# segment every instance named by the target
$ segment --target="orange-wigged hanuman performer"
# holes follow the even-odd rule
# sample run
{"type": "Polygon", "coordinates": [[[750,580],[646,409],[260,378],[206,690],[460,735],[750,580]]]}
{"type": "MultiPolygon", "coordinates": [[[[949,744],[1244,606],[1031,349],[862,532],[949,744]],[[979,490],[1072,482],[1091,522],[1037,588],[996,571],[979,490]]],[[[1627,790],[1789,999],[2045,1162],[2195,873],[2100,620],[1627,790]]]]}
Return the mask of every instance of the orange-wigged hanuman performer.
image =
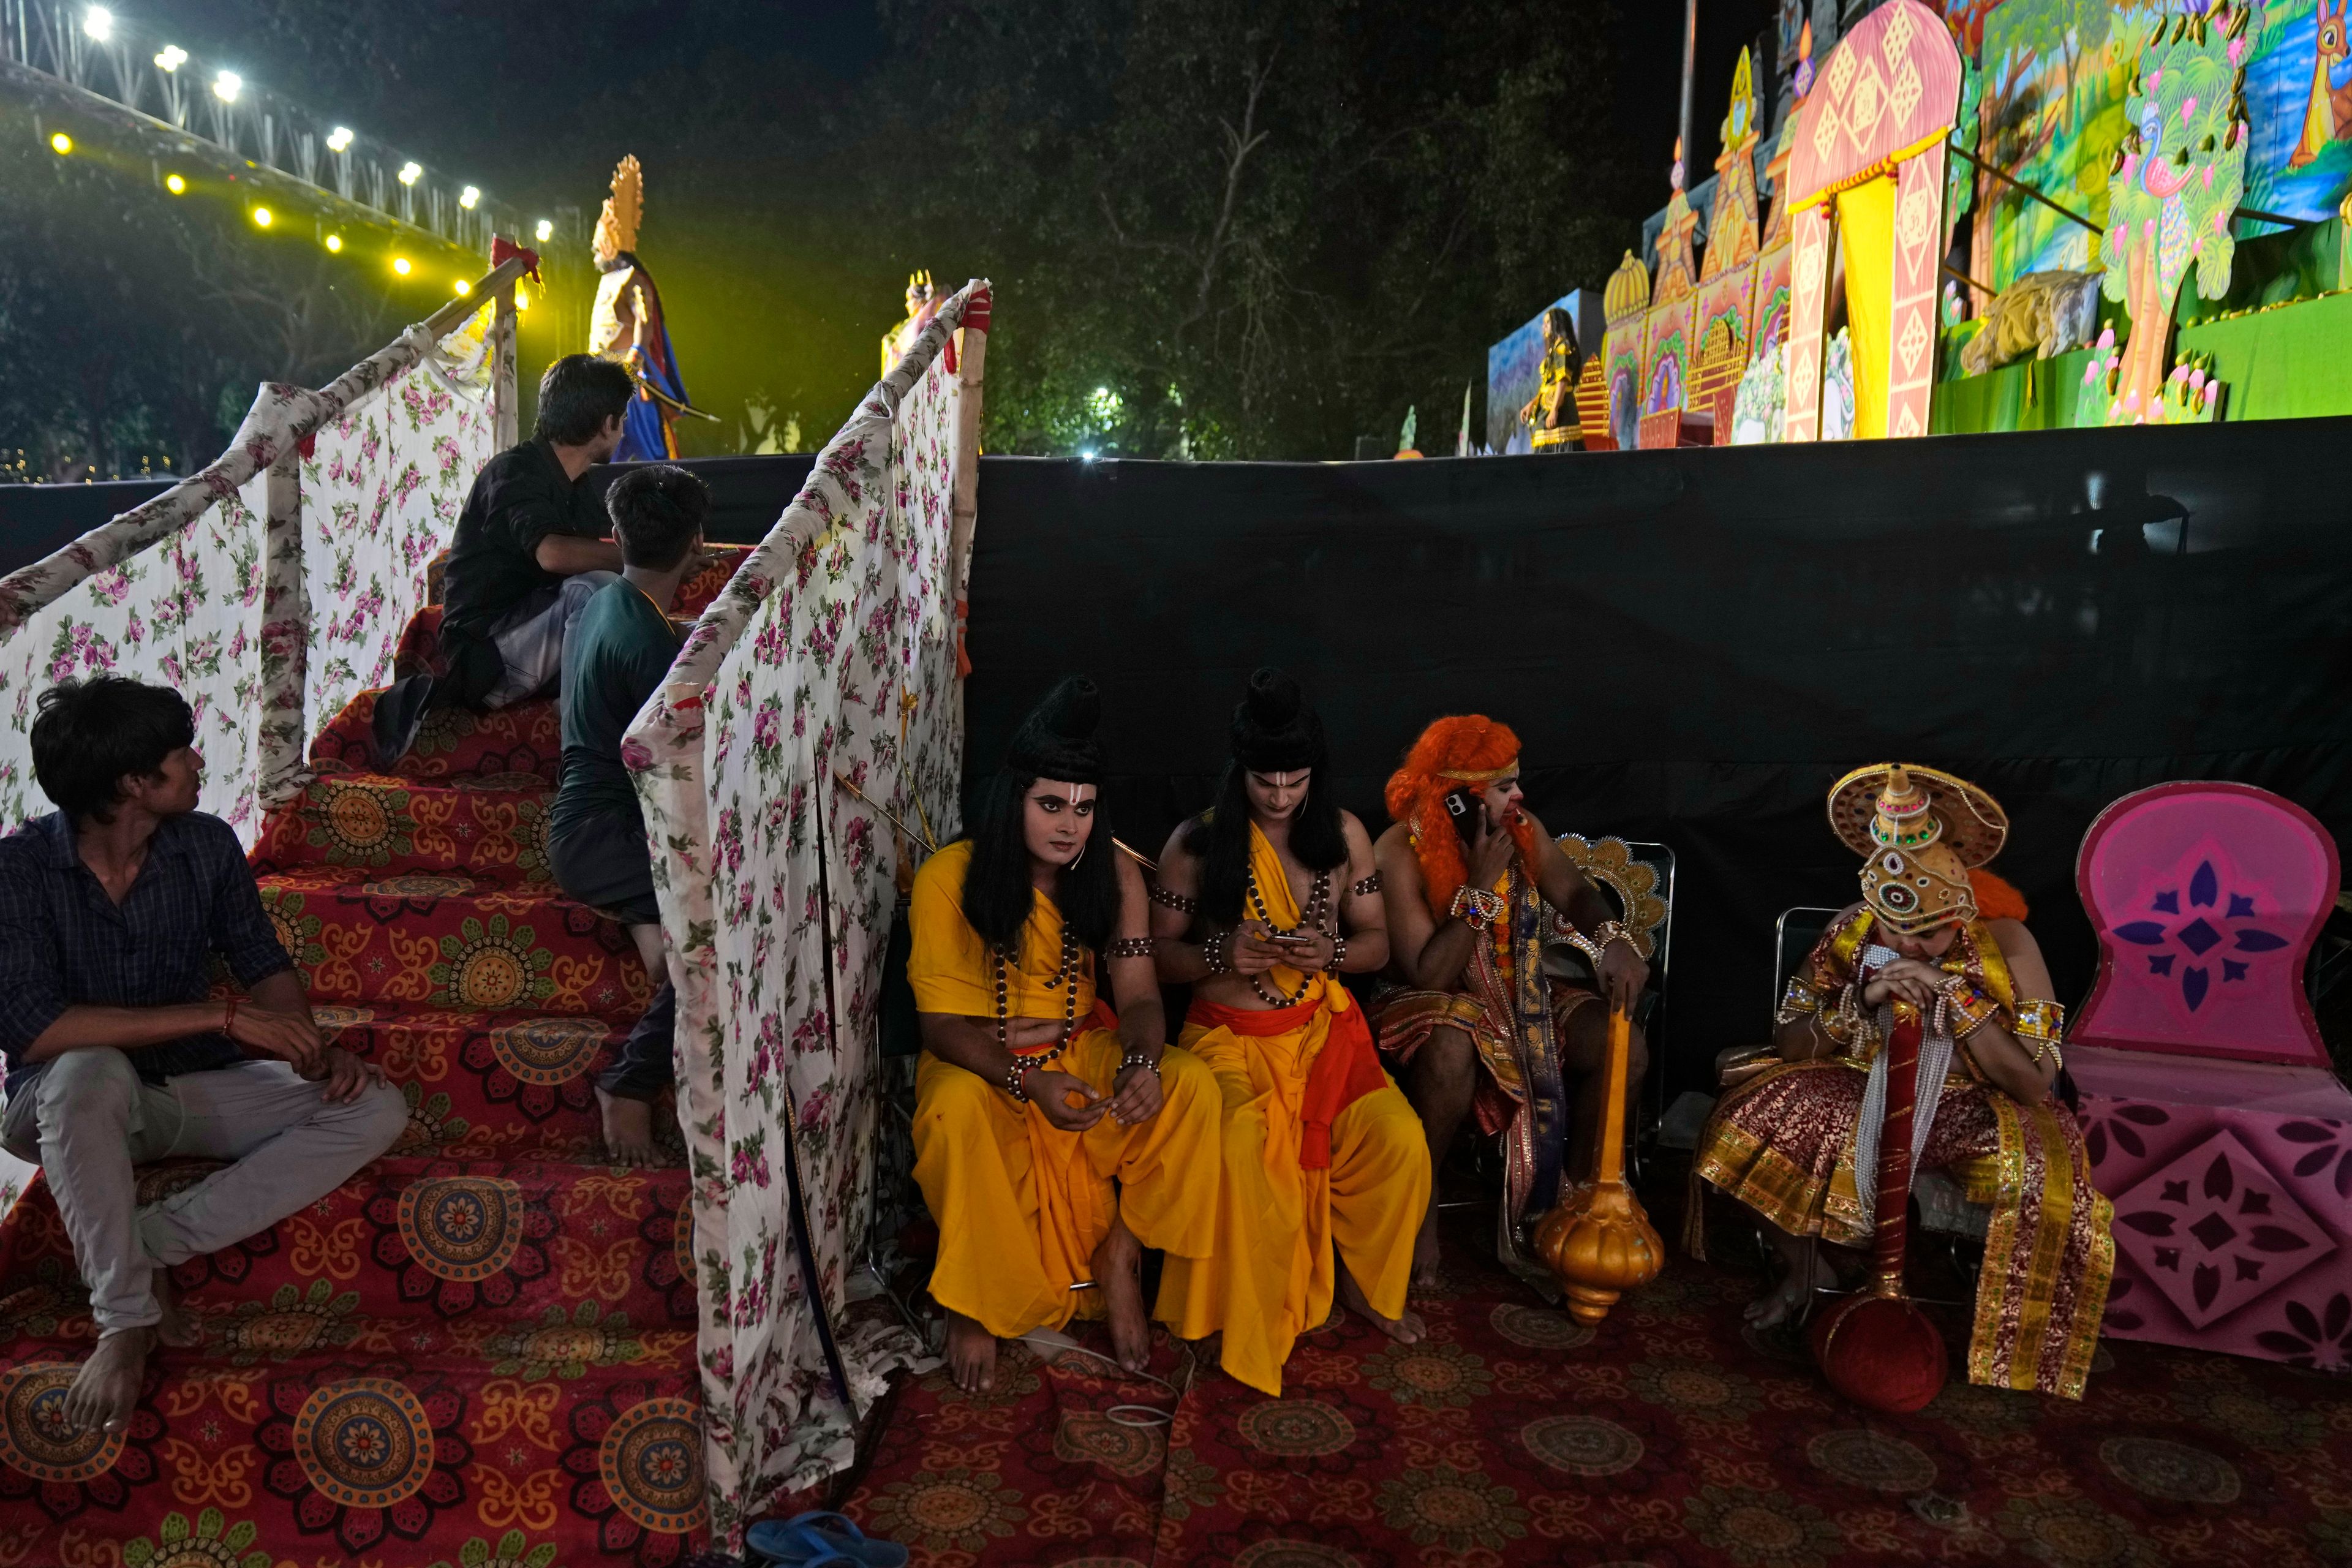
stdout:
{"type": "MultiPolygon", "coordinates": [[[[1554,1205],[1561,1180],[1591,1176],[1603,1108],[1609,1006],[1589,1005],[1605,1000],[1630,1011],[1647,982],[1648,965],[1610,907],[1525,807],[1519,783],[1519,742],[1509,727],[1478,714],[1439,718],[1423,731],[1386,788],[1392,825],[1375,844],[1390,931],[1390,978],[1398,984],[1376,1001],[1373,1020],[1382,1053],[1391,1060],[1425,1126],[1433,1168],[1441,1166],[1464,1119],[1474,1112],[1481,1131],[1503,1134],[1505,1184],[1496,1237],[1501,1261],[1542,1291],[1559,1287],[1527,1247],[1522,1226],[1554,1205]],[[1559,942],[1580,948],[1593,969],[1597,989],[1573,985],[1544,973],[1542,951],[1559,942]]],[[[1435,1204],[1431,1204],[1416,1248],[1416,1285],[1434,1285],[1438,1261],[1435,1204]]],[[[1631,1035],[1629,1081],[1639,1082],[1647,1058],[1638,1026],[1631,1035]]]]}
{"type": "Polygon", "coordinates": [[[1335,1296],[1402,1343],[1420,1340],[1424,1325],[1406,1306],[1413,1244],[1428,1199],[1431,1172],[1423,1130],[1409,1102],[1383,1071],[1369,1026],[1339,974],[1377,971],[1388,959],[1385,921],[1369,834],[1332,800],[1322,724],[1293,680],[1268,668],[1255,671],[1233,721],[1233,754],[1214,808],[1178,826],[1160,855],[1152,918],[1160,978],[1194,987],[1181,1042],[1214,1071],[1225,1110],[1216,1250],[1204,1260],[1169,1258],[1160,1300],[1177,1309],[1176,1333],[1190,1340],[1222,1331],[1221,1364],[1239,1381],[1278,1397],[1282,1369],[1298,1336],[1324,1321],[1335,1296]]]}
{"type": "Polygon", "coordinates": [[[957,1385],[973,1393],[992,1389],[998,1341],[1067,1323],[1091,1281],[1122,1366],[1141,1371],[1150,1345],[1138,1269],[1143,1246],[1163,1248],[1172,1258],[1206,1257],[1215,1237],[1220,1104],[1216,1080],[1194,1056],[1165,1046],[1165,1021],[1153,969],[1146,884],[1096,822],[1100,697],[1090,680],[1064,680],[1016,731],[1005,763],[982,794],[967,837],[941,848],[918,873],[912,893],[909,973],[925,1047],[917,1075],[916,1177],[941,1237],[929,1290],[949,1314],[948,1362],[957,1385]],[[1098,975],[1108,978],[1117,1014],[1100,998],[1098,975]]]}
{"type": "Polygon", "coordinates": [[[1916,1167],[1944,1170],[1991,1214],[1968,1358],[1971,1382],[2080,1398],[2103,1313],[2113,1262],[2110,1203],[2094,1189],[2077,1121],[2050,1093],[2060,1068],[2063,1016],[2016,891],[1980,868],[2006,840],[2006,816],[1986,792],[1953,776],[1914,765],[1879,764],[1852,773],[1832,790],[1828,811],[1840,837],[1863,856],[1862,901],[1840,914],[1787,986],[1775,1033],[1780,1063],[1726,1092],[1703,1135],[1695,1166],[1689,1242],[1700,1256],[1699,1180],[1734,1196],[1763,1219],[1790,1268],[1783,1285],[1748,1309],[1750,1321],[1766,1327],[1790,1315],[1813,1287],[1835,1282],[1810,1239],[1867,1247],[1873,1235],[1877,1147],[1885,1104],[1884,1045],[1906,1032],[1919,1042],[1918,1086],[1910,1129],[1916,1167]]]}

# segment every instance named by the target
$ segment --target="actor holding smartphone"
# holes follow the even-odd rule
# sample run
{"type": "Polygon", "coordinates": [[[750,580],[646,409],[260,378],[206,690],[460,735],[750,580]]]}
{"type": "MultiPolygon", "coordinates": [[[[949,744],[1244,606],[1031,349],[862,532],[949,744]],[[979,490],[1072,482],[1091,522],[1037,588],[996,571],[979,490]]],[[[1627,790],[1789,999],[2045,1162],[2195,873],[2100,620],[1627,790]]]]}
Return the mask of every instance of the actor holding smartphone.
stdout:
{"type": "MultiPolygon", "coordinates": [[[[1556,1202],[1560,1181],[1590,1179],[1603,1108],[1608,1014],[1613,1006],[1631,1011],[1648,980],[1648,967],[1607,904],[1525,807],[1518,780],[1519,743],[1508,727],[1478,714],[1441,718],[1426,729],[1386,788],[1392,825],[1375,844],[1389,931],[1389,989],[1373,1004],[1372,1020],[1383,1054],[1425,1126],[1433,1168],[1440,1168],[1465,1116],[1474,1113],[1482,1133],[1504,1132],[1506,1188],[1496,1245],[1503,1262],[1523,1277],[1549,1283],[1550,1277],[1528,1248],[1523,1226],[1556,1202]],[[1584,951],[1598,979],[1598,991],[1553,980],[1523,956],[1562,940],[1584,951]]],[[[1436,1284],[1435,1187],[1414,1254],[1416,1289],[1436,1284]]],[[[1628,1077],[1638,1083],[1647,1062],[1639,1027],[1633,1031],[1628,1077]]]]}

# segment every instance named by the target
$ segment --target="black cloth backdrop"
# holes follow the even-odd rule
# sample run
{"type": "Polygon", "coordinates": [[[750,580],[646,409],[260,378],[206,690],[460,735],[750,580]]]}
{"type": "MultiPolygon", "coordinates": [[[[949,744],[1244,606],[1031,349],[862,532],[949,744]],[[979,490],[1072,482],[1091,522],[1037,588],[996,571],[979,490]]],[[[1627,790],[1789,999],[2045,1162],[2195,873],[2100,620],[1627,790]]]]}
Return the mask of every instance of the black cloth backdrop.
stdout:
{"type": "MultiPolygon", "coordinates": [[[[1679,857],[1670,1006],[1659,1036],[1670,1089],[1702,1086],[1714,1050],[1762,1037],[1769,1015],[1773,921],[1786,906],[1849,902],[1856,863],[1826,827],[1822,794],[1850,766],[1896,757],[1955,769],[1990,788],[2012,816],[2012,840],[1996,868],[2023,889],[2063,998],[2086,993],[2096,954],[2071,877],[2079,839],[2098,809],[2127,791],[2170,778],[2234,778],[2280,791],[2341,835],[2352,816],[2352,494],[2326,457],[2352,446],[2352,418],[2150,430],[2068,431],[1874,443],[1399,463],[1192,465],[984,458],[970,632],[969,775],[992,768],[1021,714],[1063,672],[1088,671],[1107,690],[1108,820],[1146,854],[1211,795],[1243,677],[1260,661],[1283,664],[1307,683],[1329,727],[1341,798],[1378,831],[1382,782],[1428,718],[1483,710],[1519,731],[1530,803],[1549,828],[1665,841],[1679,857]]],[[[810,470],[809,456],[692,461],[714,487],[714,541],[761,538],[810,470]]],[[[60,542],[121,509],[123,492],[91,485],[26,493],[0,487],[0,556],[19,564],[18,528],[60,542]]]]}
{"type": "Polygon", "coordinates": [[[1895,757],[1950,768],[1989,787],[2012,816],[2011,845],[1994,866],[2023,890],[2063,999],[2086,994],[2096,949],[2072,883],[2075,849],[2095,814],[2122,794],[2168,778],[2238,778],[2294,798],[2338,833],[2352,816],[2352,531],[2345,481],[2315,458],[2352,439],[2352,419],[1646,453],[1331,465],[1193,465],[992,458],[983,462],[971,616],[968,781],[994,766],[1019,716],[1063,672],[1089,672],[1106,691],[1107,820],[1145,854],[1210,798],[1245,672],[1271,661],[1300,677],[1326,719],[1342,801],[1380,831],[1383,782],[1424,722],[1442,712],[1486,711],[1518,731],[1529,803],[1549,829],[1664,841],[1679,858],[1669,1005],[1660,1031],[1668,1091],[1705,1086],[1712,1053],[1768,1030],[1773,922],[1785,907],[1853,900],[1857,862],[1825,824],[1825,788],[1851,766],[1895,757]]]}

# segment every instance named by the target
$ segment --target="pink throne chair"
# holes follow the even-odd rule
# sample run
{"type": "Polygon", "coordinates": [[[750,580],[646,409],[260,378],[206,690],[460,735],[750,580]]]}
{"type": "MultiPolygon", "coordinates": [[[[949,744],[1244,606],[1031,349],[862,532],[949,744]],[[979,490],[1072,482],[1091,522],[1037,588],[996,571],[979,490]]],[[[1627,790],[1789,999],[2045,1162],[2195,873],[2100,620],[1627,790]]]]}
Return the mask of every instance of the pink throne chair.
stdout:
{"type": "Polygon", "coordinates": [[[2302,986],[2305,959],[2338,894],[2339,858],[2331,837],[2301,807],[2264,790],[2228,783],[2178,782],[2139,791],[2109,805],[2087,833],[2077,863],[2078,890],[2102,943],[2098,980],[2070,1027],[2067,1060],[2077,1085],[2095,1184],[2114,1202],[2116,1264],[2104,1332],[2340,1371],[2352,1362],[2352,1095],[2334,1073],[2302,986]]]}

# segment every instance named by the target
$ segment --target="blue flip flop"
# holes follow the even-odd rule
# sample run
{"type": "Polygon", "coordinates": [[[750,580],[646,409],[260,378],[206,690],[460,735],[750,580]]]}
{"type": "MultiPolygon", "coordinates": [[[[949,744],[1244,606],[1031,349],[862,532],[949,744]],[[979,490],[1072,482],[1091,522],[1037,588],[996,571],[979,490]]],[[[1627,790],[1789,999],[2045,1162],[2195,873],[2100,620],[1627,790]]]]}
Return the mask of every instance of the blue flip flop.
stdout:
{"type": "Polygon", "coordinates": [[[905,1568],[909,1553],[904,1545],[866,1537],[852,1521],[838,1512],[811,1511],[787,1521],[768,1520],[752,1525],[746,1533],[746,1550],[779,1568],[825,1568],[833,1563],[851,1564],[856,1568],[905,1568]]]}

